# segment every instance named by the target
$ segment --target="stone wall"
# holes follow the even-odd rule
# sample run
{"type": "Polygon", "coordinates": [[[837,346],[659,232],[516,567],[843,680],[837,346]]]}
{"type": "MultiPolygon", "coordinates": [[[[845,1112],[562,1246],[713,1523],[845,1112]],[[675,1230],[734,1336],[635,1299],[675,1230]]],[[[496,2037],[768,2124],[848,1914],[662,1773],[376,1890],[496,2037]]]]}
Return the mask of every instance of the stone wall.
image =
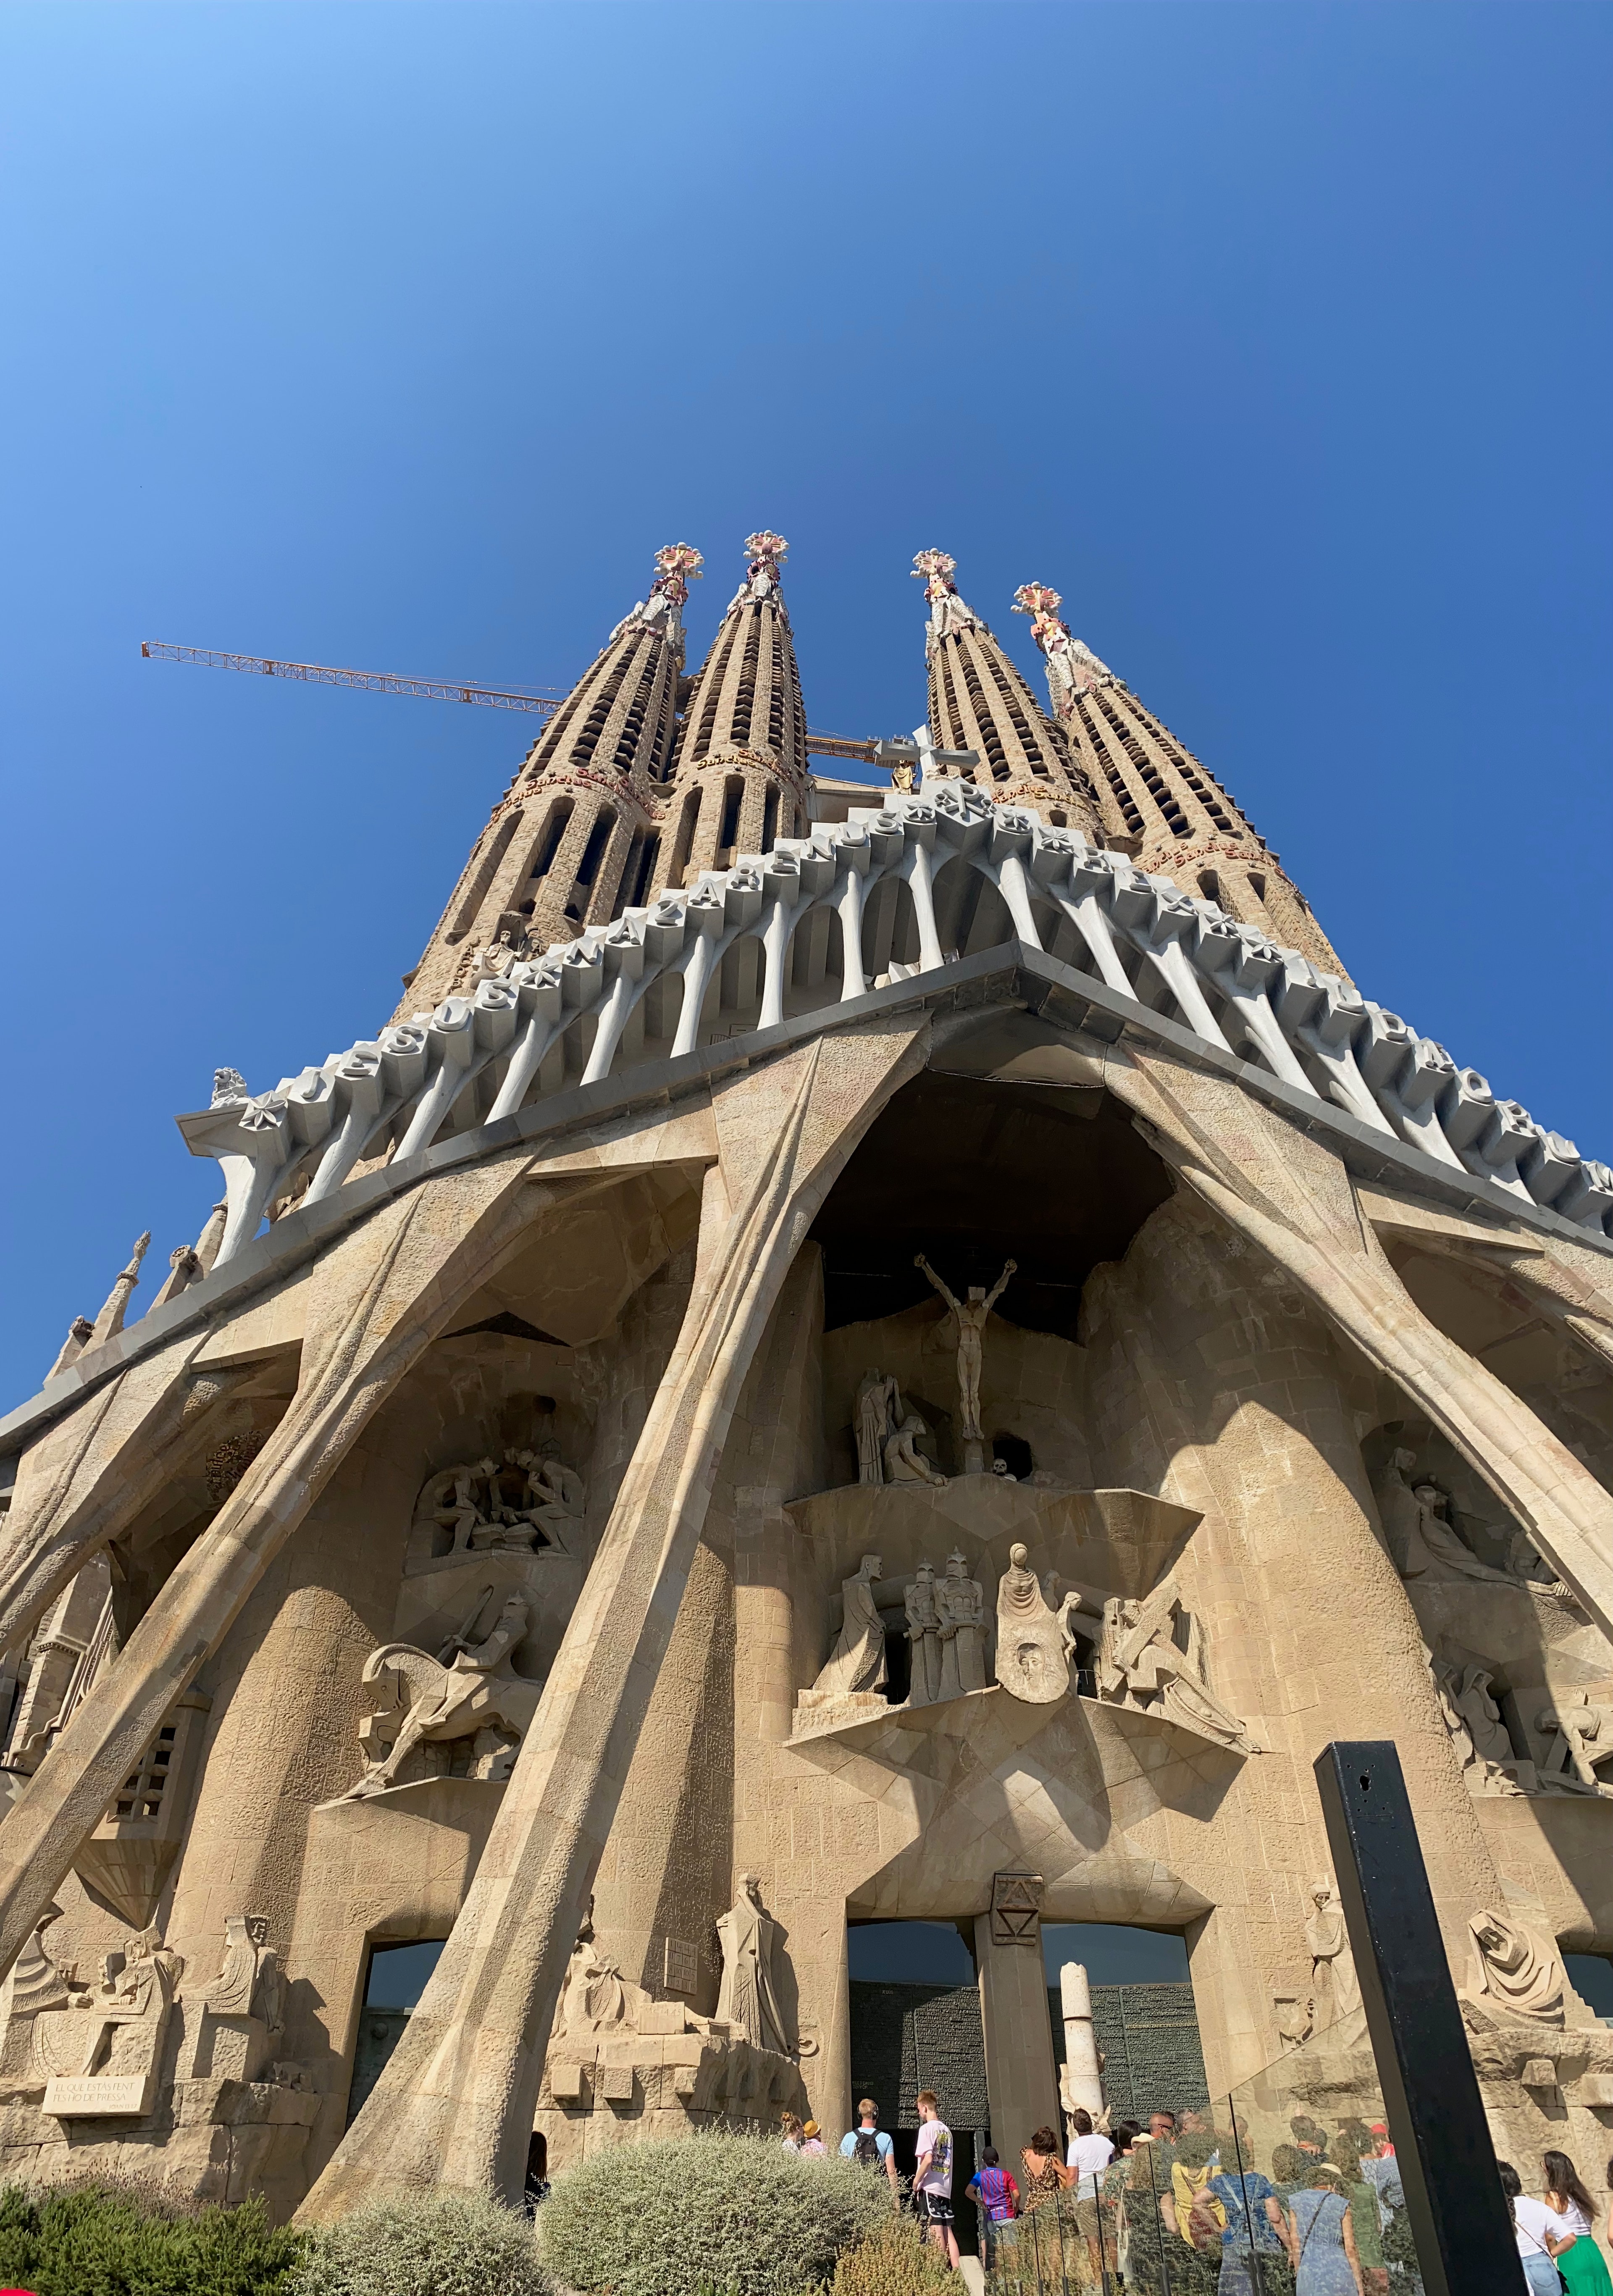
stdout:
{"type": "MultiPolygon", "coordinates": [[[[1150,2111],[1201,2108],[1208,2103],[1208,2089],[1191,1982],[1093,1986],[1093,2030],[1103,2058],[1102,2079],[1112,2121],[1128,2118],[1142,2122],[1150,2111]]],[[[1058,1992],[1050,1988],[1050,2008],[1057,2027],[1060,2007],[1058,1992]]]]}

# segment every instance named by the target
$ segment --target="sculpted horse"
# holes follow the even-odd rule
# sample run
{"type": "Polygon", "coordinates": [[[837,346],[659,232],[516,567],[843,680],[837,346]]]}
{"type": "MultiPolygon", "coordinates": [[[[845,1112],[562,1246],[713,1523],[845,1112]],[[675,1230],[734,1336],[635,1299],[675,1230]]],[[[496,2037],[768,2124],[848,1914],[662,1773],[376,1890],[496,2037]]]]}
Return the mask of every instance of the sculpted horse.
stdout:
{"type": "Polygon", "coordinates": [[[368,1798],[393,1785],[402,1764],[419,1743],[456,1741],[495,1726],[523,1737],[536,1713],[543,1685],[499,1670],[527,1629],[527,1606],[520,1595],[508,1599],[494,1632],[481,1644],[468,1649],[461,1637],[458,1657],[449,1665],[413,1645],[397,1641],[381,1645],[366,1659],[361,1679],[372,1686],[389,1672],[403,1677],[411,1698],[401,1726],[389,1748],[383,1731],[396,1716],[397,1707],[379,1709],[364,1718],[358,1733],[367,1765],[364,1775],[343,1799],[368,1798]]]}

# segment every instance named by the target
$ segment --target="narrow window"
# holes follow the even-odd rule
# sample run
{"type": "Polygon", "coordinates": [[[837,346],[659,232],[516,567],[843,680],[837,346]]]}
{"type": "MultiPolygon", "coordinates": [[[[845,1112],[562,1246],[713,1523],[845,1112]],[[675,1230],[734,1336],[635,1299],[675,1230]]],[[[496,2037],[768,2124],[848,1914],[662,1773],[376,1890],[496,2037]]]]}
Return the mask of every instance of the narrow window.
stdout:
{"type": "Polygon", "coordinates": [[[724,865],[732,859],[733,849],[737,842],[741,810],[744,791],[744,783],[741,776],[728,776],[724,784],[724,802],[717,841],[717,865],[724,865]]]}
{"type": "Polygon", "coordinates": [[[1198,882],[1200,893],[1206,900],[1219,905],[1221,901],[1221,887],[1217,873],[1212,870],[1200,873],[1198,882]]]}
{"type": "Polygon", "coordinates": [[[777,834],[780,800],[777,789],[769,788],[766,793],[762,837],[763,851],[771,850],[777,834]]]}
{"type": "Polygon", "coordinates": [[[573,800],[568,796],[558,800],[551,810],[535,855],[529,873],[530,879],[540,880],[545,876],[553,864],[573,810],[573,800]]]}
{"type": "Polygon", "coordinates": [[[567,903],[565,913],[568,920],[584,922],[588,893],[593,885],[616,822],[616,815],[608,808],[602,808],[594,822],[579,863],[571,894],[567,903]]]}
{"type": "Polygon", "coordinates": [[[1050,817],[1050,824],[1054,827],[1062,828],[1068,825],[1068,816],[1063,808],[1052,808],[1050,817]]]}
{"type": "Polygon", "coordinates": [[[669,888],[676,891],[684,885],[700,808],[702,791],[698,786],[685,797],[675,836],[667,882],[669,888]]]}
{"type": "Polygon", "coordinates": [[[1264,873],[1251,871],[1249,874],[1248,882],[1256,897],[1264,904],[1266,898],[1266,879],[1264,873]]]}
{"type": "Polygon", "coordinates": [[[641,906],[652,882],[660,841],[659,832],[651,831],[645,835],[635,873],[632,879],[625,906],[641,906]]]}

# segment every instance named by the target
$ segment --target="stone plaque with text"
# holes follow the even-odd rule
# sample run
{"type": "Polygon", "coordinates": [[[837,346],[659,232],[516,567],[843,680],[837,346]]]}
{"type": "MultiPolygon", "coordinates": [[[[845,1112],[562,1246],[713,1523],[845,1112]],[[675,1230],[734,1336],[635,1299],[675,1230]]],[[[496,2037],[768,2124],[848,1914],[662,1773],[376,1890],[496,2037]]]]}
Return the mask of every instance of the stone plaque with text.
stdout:
{"type": "Polygon", "coordinates": [[[53,2117],[143,2116],[151,2110],[156,2085],[154,2075],[55,2077],[47,2081],[42,2110],[53,2117]]]}

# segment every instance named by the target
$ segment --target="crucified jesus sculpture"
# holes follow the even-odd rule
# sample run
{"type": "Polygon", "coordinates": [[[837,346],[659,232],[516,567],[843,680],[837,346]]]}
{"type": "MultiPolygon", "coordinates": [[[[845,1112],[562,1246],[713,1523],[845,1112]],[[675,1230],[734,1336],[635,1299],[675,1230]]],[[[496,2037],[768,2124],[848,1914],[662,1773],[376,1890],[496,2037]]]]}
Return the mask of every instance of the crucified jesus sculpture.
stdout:
{"type": "Polygon", "coordinates": [[[988,1293],[982,1286],[970,1286],[967,1300],[960,1302],[922,1255],[919,1253],[913,1263],[922,1271],[954,1316],[958,1332],[957,1368],[962,1439],[977,1443],[984,1441],[979,1415],[979,1382],[982,1361],[982,1333],[988,1316],[1017,1267],[1017,1261],[1007,1259],[999,1280],[988,1293]]]}

